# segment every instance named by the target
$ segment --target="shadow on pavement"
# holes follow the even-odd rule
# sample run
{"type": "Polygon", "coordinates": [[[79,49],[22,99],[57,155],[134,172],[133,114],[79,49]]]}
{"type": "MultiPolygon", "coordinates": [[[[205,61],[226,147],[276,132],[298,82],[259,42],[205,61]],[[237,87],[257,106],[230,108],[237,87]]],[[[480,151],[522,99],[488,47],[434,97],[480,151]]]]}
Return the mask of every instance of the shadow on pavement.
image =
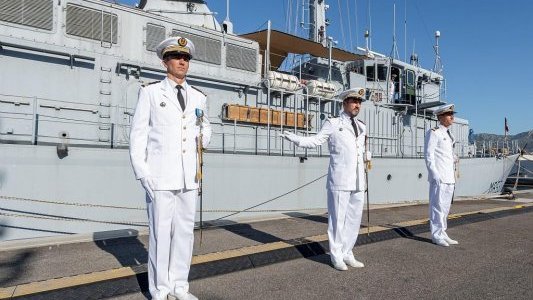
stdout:
{"type": "MultiPolygon", "coordinates": [[[[125,233],[131,237],[126,237],[107,239],[103,235],[104,233],[100,233],[97,232],[93,234],[94,243],[101,249],[113,255],[123,267],[133,267],[142,265],[147,263],[148,257],[148,252],[146,246],[138,239],[138,231],[133,229],[121,230],[127,232],[125,233]]],[[[136,275],[139,290],[144,292],[148,291],[147,273],[143,272],[136,275]]],[[[110,232],[106,232],[107,236],[110,232]]]]}
{"type": "Polygon", "coordinates": [[[222,226],[221,228],[226,230],[235,234],[254,241],[262,243],[271,243],[275,242],[282,241],[282,239],[266,232],[255,229],[252,225],[245,223],[239,223],[231,221],[227,221],[226,225],[222,226]]]}
{"type": "MultiPolygon", "coordinates": [[[[26,270],[29,266],[29,261],[34,254],[30,251],[26,250],[21,252],[19,251],[14,251],[0,252],[0,288],[10,286],[16,284],[24,275],[26,270]]],[[[2,227],[2,223],[0,223],[0,239],[5,233],[5,227],[2,227]]]]}
{"type": "Polygon", "coordinates": [[[314,256],[326,253],[327,243],[319,243],[306,240],[304,237],[290,240],[285,240],[266,232],[253,228],[252,225],[244,223],[235,223],[235,224],[223,226],[222,228],[240,236],[262,243],[272,243],[282,241],[293,245],[293,248],[286,249],[282,249],[260,253],[251,256],[254,265],[257,266],[261,265],[265,262],[272,261],[279,261],[284,259],[300,257],[308,259],[312,259],[314,256]]]}
{"type": "Polygon", "coordinates": [[[404,227],[396,227],[391,229],[395,232],[401,236],[403,238],[405,238],[422,242],[430,243],[431,244],[432,243],[431,239],[426,238],[417,236],[414,234],[408,229],[404,227]]]}
{"type": "Polygon", "coordinates": [[[302,219],[312,221],[319,223],[323,223],[327,224],[328,222],[328,218],[327,214],[323,215],[313,215],[297,212],[289,212],[283,214],[286,215],[290,217],[302,219]]]}

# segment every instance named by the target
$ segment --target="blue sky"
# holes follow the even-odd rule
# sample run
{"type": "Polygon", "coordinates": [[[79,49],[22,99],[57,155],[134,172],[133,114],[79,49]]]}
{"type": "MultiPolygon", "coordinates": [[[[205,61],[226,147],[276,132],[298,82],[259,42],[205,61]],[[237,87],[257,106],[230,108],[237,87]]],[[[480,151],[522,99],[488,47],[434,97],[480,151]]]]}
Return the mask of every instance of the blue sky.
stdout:
{"type": "MultiPolygon", "coordinates": [[[[490,133],[503,134],[504,118],[508,118],[510,135],[533,129],[533,73],[533,23],[533,1],[525,0],[451,0],[445,1],[423,0],[370,0],[370,12],[373,32],[372,47],[374,51],[390,54],[392,46],[393,16],[393,4],[396,3],[396,26],[397,42],[400,58],[404,58],[404,17],[407,10],[407,53],[411,53],[414,45],[422,66],[431,70],[434,62],[434,30],[441,31],[440,52],[447,84],[447,101],[455,103],[460,117],[467,118],[476,133],[490,133]]],[[[230,0],[230,17],[236,33],[246,33],[266,28],[266,21],[270,19],[274,29],[288,31],[286,18],[288,3],[292,1],[293,13],[290,30],[294,32],[294,12],[296,4],[303,0],[271,0],[267,1],[245,0],[230,0]]],[[[357,39],[362,47],[364,43],[363,33],[368,24],[368,0],[328,0],[330,7],[326,16],[332,21],[327,31],[338,43],[338,47],[350,49],[348,17],[351,25],[351,47],[355,46],[357,39]],[[357,33],[355,29],[355,3],[357,3],[357,33]],[[339,14],[339,2],[343,13],[339,14]],[[341,34],[344,29],[344,40],[341,34]]],[[[211,10],[218,13],[217,18],[221,23],[226,18],[226,0],[207,0],[211,10]]],[[[118,0],[123,3],[129,4],[137,2],[136,0],[118,0]]],[[[300,28],[296,33],[304,34],[300,28]]]]}

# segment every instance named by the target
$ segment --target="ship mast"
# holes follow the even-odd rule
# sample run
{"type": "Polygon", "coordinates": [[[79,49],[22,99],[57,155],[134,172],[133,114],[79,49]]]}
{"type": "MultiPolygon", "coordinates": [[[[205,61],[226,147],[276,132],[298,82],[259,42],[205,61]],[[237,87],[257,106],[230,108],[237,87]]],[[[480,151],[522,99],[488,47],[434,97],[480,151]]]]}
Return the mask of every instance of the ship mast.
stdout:
{"type": "Polygon", "coordinates": [[[329,24],[329,20],[325,16],[326,11],[329,7],[329,5],[325,4],[325,0],[309,0],[308,4],[309,12],[309,40],[319,43],[326,47],[327,45],[327,41],[326,28],[329,24]]]}

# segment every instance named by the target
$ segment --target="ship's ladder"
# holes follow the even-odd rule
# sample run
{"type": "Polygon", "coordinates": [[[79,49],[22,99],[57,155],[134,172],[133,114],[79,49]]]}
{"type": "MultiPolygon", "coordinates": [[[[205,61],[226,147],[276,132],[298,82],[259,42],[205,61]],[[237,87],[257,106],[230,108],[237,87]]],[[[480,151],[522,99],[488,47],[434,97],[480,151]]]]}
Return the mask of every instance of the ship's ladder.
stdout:
{"type": "Polygon", "coordinates": [[[111,122],[112,91],[112,67],[107,64],[102,63],[100,66],[99,87],[99,107],[98,130],[98,138],[99,142],[105,142],[107,143],[112,142],[113,130],[111,122]]]}

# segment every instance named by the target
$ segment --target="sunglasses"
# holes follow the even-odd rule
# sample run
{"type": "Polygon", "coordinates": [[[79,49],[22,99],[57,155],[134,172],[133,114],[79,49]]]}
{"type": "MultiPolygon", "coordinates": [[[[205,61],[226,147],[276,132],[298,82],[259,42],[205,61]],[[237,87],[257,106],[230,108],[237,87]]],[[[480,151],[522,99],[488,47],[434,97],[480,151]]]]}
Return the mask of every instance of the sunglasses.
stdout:
{"type": "Polygon", "coordinates": [[[362,101],[362,99],[353,97],[351,97],[344,99],[343,102],[350,103],[361,103],[362,101]]]}
{"type": "Polygon", "coordinates": [[[440,115],[447,116],[454,116],[455,113],[453,112],[447,112],[440,115]]]}
{"type": "Polygon", "coordinates": [[[167,60],[177,59],[178,60],[182,59],[186,61],[190,61],[191,58],[189,54],[181,53],[174,53],[176,52],[172,53],[165,54],[164,59],[167,60]]]}

